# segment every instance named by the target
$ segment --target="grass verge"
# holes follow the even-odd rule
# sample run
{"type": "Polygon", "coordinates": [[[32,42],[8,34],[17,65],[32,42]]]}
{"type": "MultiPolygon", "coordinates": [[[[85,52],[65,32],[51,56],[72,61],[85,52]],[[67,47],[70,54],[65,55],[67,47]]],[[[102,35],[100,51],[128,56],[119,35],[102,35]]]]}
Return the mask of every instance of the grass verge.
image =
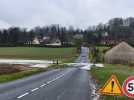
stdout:
{"type": "Polygon", "coordinates": [[[0,75],[0,83],[3,83],[16,80],[19,79],[33,75],[43,72],[48,71],[54,69],[60,69],[69,67],[65,64],[61,64],[63,63],[57,65],[57,64],[50,65],[49,67],[45,68],[33,68],[30,70],[19,72],[12,74],[0,75]]]}
{"type": "Polygon", "coordinates": [[[24,71],[12,74],[6,75],[0,75],[0,83],[8,82],[11,81],[15,80],[26,77],[26,76],[30,76],[34,74],[40,73],[48,70],[49,69],[41,68],[33,68],[33,69],[26,71],[24,71]]]}
{"type": "MultiPolygon", "coordinates": [[[[99,86],[98,88],[99,90],[100,86],[104,85],[105,83],[113,72],[114,73],[116,74],[119,81],[121,85],[122,85],[125,79],[129,76],[134,75],[134,68],[131,67],[131,68],[126,65],[119,65],[105,64],[105,67],[103,68],[98,68],[94,67],[91,69],[91,73],[94,79],[97,80],[99,86]]],[[[114,100],[116,99],[112,96],[102,96],[102,100],[114,100]]],[[[133,100],[129,98],[128,98],[124,96],[120,97],[122,96],[118,96],[118,100],[133,100]]]]}

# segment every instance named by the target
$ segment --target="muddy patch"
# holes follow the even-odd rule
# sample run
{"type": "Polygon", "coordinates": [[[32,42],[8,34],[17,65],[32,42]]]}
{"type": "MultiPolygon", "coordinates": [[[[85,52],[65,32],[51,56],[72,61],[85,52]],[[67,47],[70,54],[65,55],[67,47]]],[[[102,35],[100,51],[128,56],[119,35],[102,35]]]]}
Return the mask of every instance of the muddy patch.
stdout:
{"type": "Polygon", "coordinates": [[[30,69],[29,65],[15,64],[0,64],[0,75],[12,74],[15,73],[27,70],[30,70],[31,68],[30,69]]]}

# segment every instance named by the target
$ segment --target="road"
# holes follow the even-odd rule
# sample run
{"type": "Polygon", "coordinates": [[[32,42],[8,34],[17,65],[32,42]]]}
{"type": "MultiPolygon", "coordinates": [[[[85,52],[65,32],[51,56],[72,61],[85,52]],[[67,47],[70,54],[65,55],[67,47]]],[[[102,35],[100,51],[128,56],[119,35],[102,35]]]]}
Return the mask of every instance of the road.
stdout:
{"type": "MultiPolygon", "coordinates": [[[[70,67],[72,68],[59,69],[46,72],[40,74],[25,78],[15,81],[4,84],[0,84],[0,100],[92,100],[91,98],[91,94],[89,85],[90,79],[89,81],[89,76],[88,71],[75,67],[70,67]]],[[[78,63],[87,63],[88,61],[88,49],[84,47],[82,47],[81,55],[80,56],[76,61],[78,63]]]]}
{"type": "Polygon", "coordinates": [[[79,57],[76,61],[75,63],[88,63],[89,61],[88,57],[89,49],[85,47],[81,47],[81,53],[79,57]]]}

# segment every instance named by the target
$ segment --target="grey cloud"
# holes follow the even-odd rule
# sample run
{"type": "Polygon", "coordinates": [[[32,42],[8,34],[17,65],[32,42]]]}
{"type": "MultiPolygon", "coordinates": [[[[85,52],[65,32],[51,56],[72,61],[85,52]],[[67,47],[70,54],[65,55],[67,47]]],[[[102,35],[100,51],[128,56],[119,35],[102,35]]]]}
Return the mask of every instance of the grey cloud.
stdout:
{"type": "Polygon", "coordinates": [[[0,26],[4,27],[8,27],[14,25],[14,26],[27,27],[33,27],[38,25],[42,26],[45,25],[56,24],[60,24],[66,26],[72,25],[76,27],[85,28],[91,25],[97,24],[101,22],[105,22],[109,20],[110,18],[115,17],[123,17],[134,16],[133,9],[134,11],[134,1],[132,0],[0,0],[0,26]]]}

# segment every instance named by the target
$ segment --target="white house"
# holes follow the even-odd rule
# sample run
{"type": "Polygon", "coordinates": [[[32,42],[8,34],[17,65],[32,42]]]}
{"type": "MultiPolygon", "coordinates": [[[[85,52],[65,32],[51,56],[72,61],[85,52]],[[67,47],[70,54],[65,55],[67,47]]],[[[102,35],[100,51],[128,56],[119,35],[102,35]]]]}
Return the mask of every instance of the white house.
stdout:
{"type": "Polygon", "coordinates": [[[40,44],[40,42],[38,38],[36,37],[35,37],[32,43],[33,44],[40,44]]]}

